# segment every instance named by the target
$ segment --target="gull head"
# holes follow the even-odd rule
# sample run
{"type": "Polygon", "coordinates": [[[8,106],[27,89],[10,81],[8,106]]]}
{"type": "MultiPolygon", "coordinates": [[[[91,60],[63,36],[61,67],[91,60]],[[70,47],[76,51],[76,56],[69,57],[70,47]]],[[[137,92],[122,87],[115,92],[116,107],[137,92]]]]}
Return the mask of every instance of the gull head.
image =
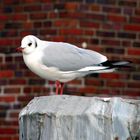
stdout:
{"type": "Polygon", "coordinates": [[[29,54],[35,51],[37,47],[37,41],[40,40],[36,37],[32,35],[27,35],[29,36],[26,36],[22,39],[21,44],[21,46],[17,49],[24,54],[29,54]]]}

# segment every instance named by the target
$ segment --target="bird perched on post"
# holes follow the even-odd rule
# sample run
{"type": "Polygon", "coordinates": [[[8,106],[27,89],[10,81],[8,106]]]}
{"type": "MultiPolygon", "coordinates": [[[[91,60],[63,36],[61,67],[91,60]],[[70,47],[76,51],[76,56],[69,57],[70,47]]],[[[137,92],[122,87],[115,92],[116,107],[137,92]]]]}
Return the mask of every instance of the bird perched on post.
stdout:
{"type": "Polygon", "coordinates": [[[56,94],[63,94],[64,83],[65,83],[74,79],[85,76],[92,73],[97,73],[112,72],[116,70],[117,68],[122,67],[126,67],[129,63],[129,61],[109,61],[106,56],[103,55],[97,52],[86,49],[79,48],[74,45],[68,43],[60,42],[54,42],[41,40],[38,38],[32,35],[28,35],[23,38],[21,42],[21,46],[16,49],[21,52],[22,52],[24,61],[28,68],[33,72],[39,76],[45,79],[53,81],[56,81],[56,94]]]}

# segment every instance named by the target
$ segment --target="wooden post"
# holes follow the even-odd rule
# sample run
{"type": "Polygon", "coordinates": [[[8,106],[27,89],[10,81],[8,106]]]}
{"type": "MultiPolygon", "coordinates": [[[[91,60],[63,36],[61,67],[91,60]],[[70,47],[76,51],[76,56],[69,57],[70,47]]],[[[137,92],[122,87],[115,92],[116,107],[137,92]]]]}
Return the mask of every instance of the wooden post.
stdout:
{"type": "Polygon", "coordinates": [[[50,96],[38,97],[34,98],[19,114],[20,136],[20,140],[131,140],[135,140],[136,137],[140,138],[140,100],[130,99],[125,99],[118,97],[107,98],[91,97],[68,96],[66,95],[59,96],[50,96]]]}

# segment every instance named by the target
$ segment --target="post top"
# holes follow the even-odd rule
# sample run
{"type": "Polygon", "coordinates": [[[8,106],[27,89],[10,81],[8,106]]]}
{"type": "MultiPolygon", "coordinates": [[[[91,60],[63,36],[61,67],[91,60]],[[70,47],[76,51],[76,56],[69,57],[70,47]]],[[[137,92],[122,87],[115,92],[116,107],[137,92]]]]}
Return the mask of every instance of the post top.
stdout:
{"type": "Polygon", "coordinates": [[[103,97],[87,97],[79,96],[61,95],[55,95],[51,96],[46,96],[36,97],[28,103],[28,105],[20,112],[19,117],[20,118],[21,116],[34,114],[36,113],[40,114],[55,115],[56,117],[62,115],[70,115],[70,116],[74,115],[89,114],[87,113],[93,114],[91,113],[98,115],[105,115],[105,114],[109,117],[112,113],[112,111],[119,113],[121,113],[134,116],[133,115],[133,111],[130,110],[130,107],[132,110],[134,105],[135,105],[139,106],[138,108],[140,109],[140,100],[126,98],[116,97],[107,98],[103,97]],[[101,110],[102,107],[102,112],[101,110]]]}

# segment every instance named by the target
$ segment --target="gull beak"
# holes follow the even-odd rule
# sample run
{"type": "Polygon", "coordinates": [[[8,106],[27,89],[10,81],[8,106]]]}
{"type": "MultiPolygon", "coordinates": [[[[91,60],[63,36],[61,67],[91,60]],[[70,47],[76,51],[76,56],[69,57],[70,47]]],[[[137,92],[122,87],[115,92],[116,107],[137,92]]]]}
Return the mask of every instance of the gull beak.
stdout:
{"type": "Polygon", "coordinates": [[[16,49],[17,52],[21,52],[25,49],[20,47],[19,47],[17,48],[16,49]]]}

